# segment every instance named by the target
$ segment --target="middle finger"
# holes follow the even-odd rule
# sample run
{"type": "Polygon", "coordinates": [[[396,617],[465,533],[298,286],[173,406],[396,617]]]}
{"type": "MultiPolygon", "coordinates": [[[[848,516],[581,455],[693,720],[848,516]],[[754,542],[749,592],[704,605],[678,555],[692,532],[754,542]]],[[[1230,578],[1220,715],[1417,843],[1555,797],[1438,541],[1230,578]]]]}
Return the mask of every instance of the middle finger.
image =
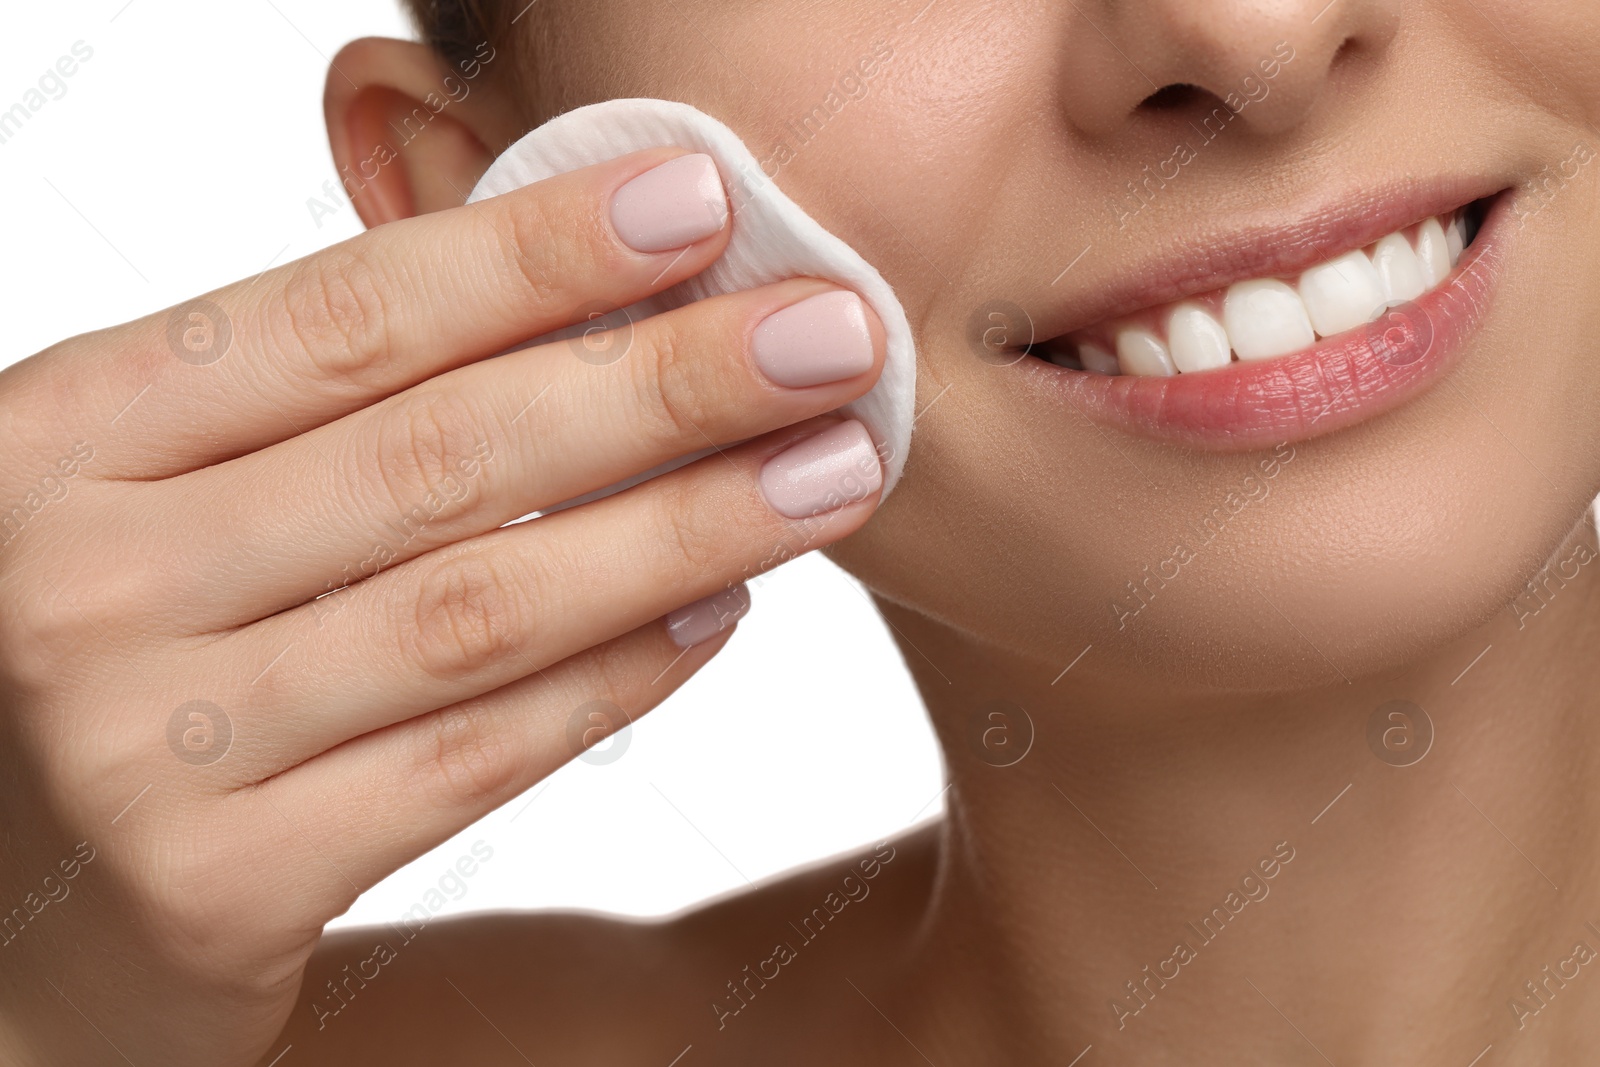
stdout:
{"type": "Polygon", "coordinates": [[[587,361],[582,343],[554,342],[455,370],[355,414],[252,455],[167,481],[184,528],[204,535],[187,539],[180,573],[190,575],[185,623],[203,633],[263,618],[443,545],[475,535],[709,447],[731,444],[836,408],[868,390],[881,368],[885,340],[880,322],[856,295],[816,279],[797,279],[705,300],[644,320],[631,328],[631,340],[610,339],[622,355],[609,364],[587,361]]]}

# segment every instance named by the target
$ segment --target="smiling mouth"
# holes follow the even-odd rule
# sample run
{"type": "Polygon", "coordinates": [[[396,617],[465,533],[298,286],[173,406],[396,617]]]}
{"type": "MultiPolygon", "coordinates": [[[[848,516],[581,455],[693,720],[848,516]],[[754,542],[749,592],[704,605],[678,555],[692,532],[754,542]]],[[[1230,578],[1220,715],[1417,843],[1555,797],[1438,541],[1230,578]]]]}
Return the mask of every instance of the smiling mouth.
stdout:
{"type": "Polygon", "coordinates": [[[1024,351],[1057,366],[1103,376],[1167,377],[1217,371],[1235,364],[1278,360],[1366,327],[1391,311],[1440,290],[1480,232],[1492,198],[1486,198],[1393,232],[1373,243],[1327,259],[1293,277],[1258,277],[1109,320],[1028,346],[1024,351]]]}
{"type": "Polygon", "coordinates": [[[1347,202],[1317,222],[1222,241],[1187,264],[1174,260],[1135,277],[1132,288],[1083,294],[1088,301],[1102,300],[1107,311],[1079,326],[1060,320],[1078,314],[1068,307],[1056,311],[1059,333],[1013,350],[1022,387],[1049,401],[1064,401],[1080,415],[1128,432],[1206,450],[1249,450],[1328,434],[1393,409],[1430,389],[1453,369],[1491,304],[1514,228],[1514,191],[1505,186],[1487,196],[1482,187],[1455,200],[1445,188],[1381,192],[1364,203],[1347,202]]]}

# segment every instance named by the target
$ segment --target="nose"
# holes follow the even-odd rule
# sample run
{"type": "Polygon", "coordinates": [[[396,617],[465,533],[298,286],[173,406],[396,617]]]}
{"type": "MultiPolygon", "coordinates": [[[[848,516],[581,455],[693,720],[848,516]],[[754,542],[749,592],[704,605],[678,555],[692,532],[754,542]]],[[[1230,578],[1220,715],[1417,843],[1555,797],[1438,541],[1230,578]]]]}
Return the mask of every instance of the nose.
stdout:
{"type": "Polygon", "coordinates": [[[1271,134],[1291,129],[1305,120],[1332,79],[1351,60],[1383,52],[1399,27],[1399,0],[1068,0],[1062,103],[1070,121],[1084,133],[1098,138],[1117,131],[1143,104],[1183,102],[1203,90],[1207,112],[1221,103],[1258,133],[1271,134]]]}

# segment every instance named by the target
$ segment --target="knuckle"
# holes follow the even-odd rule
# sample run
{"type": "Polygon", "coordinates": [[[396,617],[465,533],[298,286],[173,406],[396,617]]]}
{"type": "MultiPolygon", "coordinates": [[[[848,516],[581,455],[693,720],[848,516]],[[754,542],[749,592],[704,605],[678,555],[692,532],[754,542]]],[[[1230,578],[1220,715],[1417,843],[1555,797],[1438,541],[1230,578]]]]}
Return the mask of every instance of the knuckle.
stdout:
{"type": "Polygon", "coordinates": [[[518,763],[511,737],[507,731],[497,729],[493,713],[481,705],[470,702],[438,710],[430,715],[428,739],[419,755],[422,765],[419,769],[425,788],[445,805],[473,804],[498,798],[506,794],[516,782],[518,763]]]}
{"type": "Polygon", "coordinates": [[[322,381],[358,381],[382,370],[388,353],[387,332],[389,313],[385,303],[383,274],[370,258],[346,245],[303,260],[291,271],[280,302],[268,312],[269,328],[275,326],[304,351],[310,373],[322,381]]]}
{"type": "Polygon", "coordinates": [[[631,722],[647,711],[659,687],[653,684],[660,673],[660,663],[653,659],[643,658],[637,647],[624,640],[612,640],[585,650],[582,663],[583,671],[578,690],[585,699],[604,699],[623,709],[631,722]]]}
{"type": "Polygon", "coordinates": [[[433,678],[452,682],[476,673],[515,652],[527,632],[528,614],[516,584],[500,565],[482,556],[464,556],[435,566],[421,581],[415,609],[411,654],[417,665],[433,678]]]}
{"type": "Polygon", "coordinates": [[[669,549],[691,574],[718,571],[725,562],[731,541],[736,542],[737,538],[730,539],[730,524],[736,524],[736,517],[724,512],[712,519],[712,510],[708,509],[692,487],[686,484],[677,484],[669,491],[663,492],[658,498],[657,528],[661,530],[669,549]]]}
{"type": "Polygon", "coordinates": [[[508,227],[510,238],[506,268],[514,280],[525,288],[526,296],[537,306],[557,304],[566,288],[564,280],[572,271],[570,243],[575,232],[575,221],[565,217],[559,206],[546,196],[529,195],[508,208],[508,227]]]}
{"type": "Polygon", "coordinates": [[[641,417],[641,427],[651,440],[666,445],[676,445],[686,441],[705,445],[712,413],[705,384],[698,380],[694,347],[676,326],[663,320],[657,320],[644,347],[647,357],[636,362],[636,406],[641,417]]]}
{"type": "MultiPolygon", "coordinates": [[[[150,380],[165,367],[165,352],[146,339],[154,329],[154,314],[136,322],[92,331],[59,341],[33,355],[27,362],[35,369],[33,374],[14,372],[0,389],[0,426],[5,426],[8,440],[0,485],[13,491],[28,483],[28,473],[21,469],[25,457],[43,458],[42,454],[54,452],[62,426],[83,426],[103,396],[104,377],[70,373],[73,366],[100,365],[111,351],[129,370],[150,380]]],[[[9,539],[0,532],[0,545],[9,539]]]]}
{"type": "Polygon", "coordinates": [[[381,411],[376,424],[376,447],[365,452],[364,481],[381,486],[388,495],[387,503],[403,515],[403,522],[427,525],[464,509],[469,486],[466,474],[483,454],[487,441],[477,409],[464,396],[444,393],[407,395],[381,411]]]}
{"type": "Polygon", "coordinates": [[[155,585],[144,569],[112,565],[97,572],[92,583],[75,584],[69,588],[31,582],[26,590],[7,582],[12,592],[0,599],[0,669],[6,677],[29,689],[41,690],[83,671],[86,658],[102,654],[108,644],[120,648],[124,637],[132,630],[131,622],[158,600],[155,585]]]}

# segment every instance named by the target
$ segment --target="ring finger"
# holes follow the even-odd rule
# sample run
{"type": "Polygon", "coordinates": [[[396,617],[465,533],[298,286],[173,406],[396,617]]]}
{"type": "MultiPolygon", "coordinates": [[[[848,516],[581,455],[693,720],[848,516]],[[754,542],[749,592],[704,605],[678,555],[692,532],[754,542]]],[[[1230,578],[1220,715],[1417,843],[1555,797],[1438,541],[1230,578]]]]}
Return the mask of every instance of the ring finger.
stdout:
{"type": "Polygon", "coordinates": [[[882,472],[871,439],[859,422],[823,418],[709,457],[620,494],[442,548],[335,594],[255,624],[202,648],[192,661],[202,678],[256,679],[236,689],[240,735],[258,739],[253,752],[242,752],[235,774],[263,777],[299,763],[351,738],[497,688],[859,528],[876,505],[882,472]]]}

